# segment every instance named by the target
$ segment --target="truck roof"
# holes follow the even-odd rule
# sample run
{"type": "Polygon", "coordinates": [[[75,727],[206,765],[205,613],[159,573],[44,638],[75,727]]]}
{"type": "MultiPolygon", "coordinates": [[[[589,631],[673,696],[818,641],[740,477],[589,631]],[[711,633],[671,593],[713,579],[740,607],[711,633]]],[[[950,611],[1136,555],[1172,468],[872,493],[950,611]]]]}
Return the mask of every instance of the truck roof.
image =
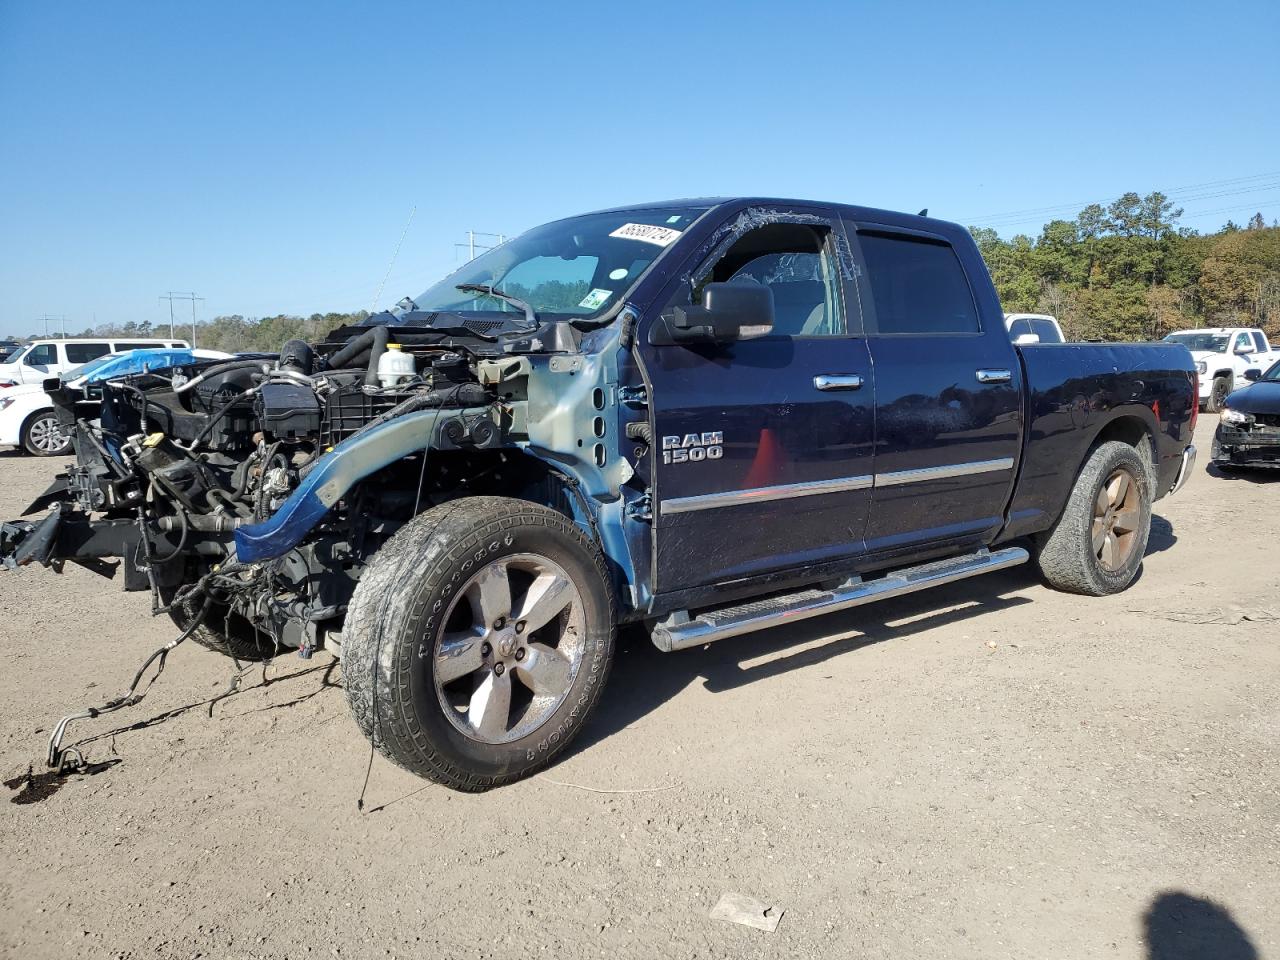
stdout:
{"type": "Polygon", "coordinates": [[[712,197],[673,199],[626,205],[598,210],[590,212],[596,214],[607,213],[612,214],[694,206],[714,207],[728,205],[739,206],[774,205],[817,206],[833,208],[856,220],[869,220],[891,225],[939,232],[942,227],[965,230],[961,224],[935,218],[832,201],[758,196],[738,196],[734,197],[712,197]]]}

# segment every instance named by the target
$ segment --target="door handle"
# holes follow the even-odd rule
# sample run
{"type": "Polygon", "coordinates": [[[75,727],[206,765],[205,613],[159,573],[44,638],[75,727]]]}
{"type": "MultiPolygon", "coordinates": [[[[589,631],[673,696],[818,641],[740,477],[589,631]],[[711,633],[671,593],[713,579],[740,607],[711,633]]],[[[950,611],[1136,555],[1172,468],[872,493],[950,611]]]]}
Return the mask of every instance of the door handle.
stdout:
{"type": "Polygon", "coordinates": [[[977,381],[984,384],[993,383],[1006,383],[1011,381],[1012,377],[1012,372],[1008,369],[977,369],[976,374],[977,381]]]}
{"type": "Polygon", "coordinates": [[[813,381],[815,388],[822,391],[859,390],[863,384],[863,378],[855,374],[829,374],[814,376],[813,381]]]}

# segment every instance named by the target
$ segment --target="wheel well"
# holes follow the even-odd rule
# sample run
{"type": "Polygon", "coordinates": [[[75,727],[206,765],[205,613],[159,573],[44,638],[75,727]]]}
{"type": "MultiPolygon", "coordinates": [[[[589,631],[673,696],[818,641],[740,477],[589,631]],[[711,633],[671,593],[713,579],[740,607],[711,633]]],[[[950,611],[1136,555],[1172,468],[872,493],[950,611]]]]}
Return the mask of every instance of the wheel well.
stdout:
{"type": "Polygon", "coordinates": [[[35,419],[43,415],[49,414],[54,412],[53,407],[43,408],[33,411],[23,419],[19,432],[19,444],[21,445],[25,440],[26,434],[30,426],[35,419]]]}
{"type": "Polygon", "coordinates": [[[1141,418],[1134,416],[1123,416],[1109,422],[1099,433],[1095,439],[1090,451],[1107,442],[1116,441],[1128,444],[1144,452],[1151,468],[1150,478],[1153,491],[1156,483],[1159,463],[1156,443],[1148,425],[1141,418]]]}
{"type": "Polygon", "coordinates": [[[1228,369],[1226,370],[1219,370],[1212,374],[1211,379],[1216,379],[1224,377],[1228,377],[1230,378],[1234,376],[1234,372],[1228,369]]]}

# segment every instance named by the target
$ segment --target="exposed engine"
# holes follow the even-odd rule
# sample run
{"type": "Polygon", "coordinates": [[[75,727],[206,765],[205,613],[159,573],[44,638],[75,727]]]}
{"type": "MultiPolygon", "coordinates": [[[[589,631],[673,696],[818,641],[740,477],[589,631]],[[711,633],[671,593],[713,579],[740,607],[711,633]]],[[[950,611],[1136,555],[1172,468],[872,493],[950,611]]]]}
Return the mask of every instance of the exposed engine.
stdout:
{"type": "Polygon", "coordinates": [[[75,419],[76,399],[64,389],[50,391],[65,428],[74,433],[78,464],[33,507],[73,500],[79,510],[55,509],[57,531],[25,530],[24,548],[40,561],[41,544],[85,538],[73,561],[112,574],[99,557],[123,557],[125,589],[151,589],[157,610],[168,609],[179,623],[201,616],[242,653],[251,645],[299,648],[305,655],[337,626],[365,559],[415,513],[445,496],[473,492],[503,465],[499,447],[515,395],[496,371],[512,365],[489,339],[376,327],[340,330],[328,344],[288,341],[277,356],[259,355],[131,374],[101,381],[100,424],[75,419]],[[427,411],[435,411],[415,455],[390,457],[376,475],[351,486],[300,534],[273,531],[267,523],[300,489],[335,447],[427,411]],[[236,532],[256,533],[254,560],[243,543],[237,556],[236,532]],[[263,549],[273,536],[287,548],[263,549]]]}

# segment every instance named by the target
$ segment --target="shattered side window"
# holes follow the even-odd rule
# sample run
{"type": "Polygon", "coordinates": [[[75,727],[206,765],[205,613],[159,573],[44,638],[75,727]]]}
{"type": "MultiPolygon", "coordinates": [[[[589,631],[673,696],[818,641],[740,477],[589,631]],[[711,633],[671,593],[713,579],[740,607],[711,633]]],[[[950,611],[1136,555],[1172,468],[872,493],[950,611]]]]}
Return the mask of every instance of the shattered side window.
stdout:
{"type": "MultiPolygon", "coordinates": [[[[771,336],[791,337],[844,335],[846,328],[832,226],[816,216],[802,222],[772,218],[762,224],[758,218],[742,233],[732,232],[715,247],[715,252],[697,268],[690,282],[681,284],[669,306],[688,305],[701,301],[702,293],[708,283],[758,284],[769,288],[773,297],[775,320],[771,336]]],[[[740,228],[744,222],[740,216],[734,223],[740,228]]]]}

